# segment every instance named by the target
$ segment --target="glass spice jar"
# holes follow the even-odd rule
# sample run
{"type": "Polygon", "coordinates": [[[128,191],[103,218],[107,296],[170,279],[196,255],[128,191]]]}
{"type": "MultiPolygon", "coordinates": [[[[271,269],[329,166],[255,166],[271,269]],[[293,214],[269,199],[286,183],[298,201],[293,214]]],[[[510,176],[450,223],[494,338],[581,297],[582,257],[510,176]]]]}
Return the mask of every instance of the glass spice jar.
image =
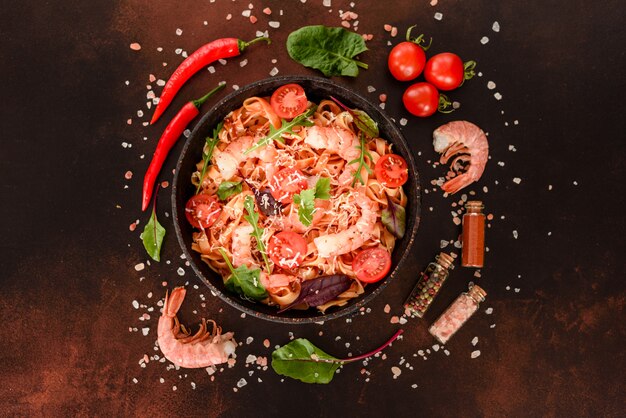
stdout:
{"type": "Polygon", "coordinates": [[[486,293],[482,288],[477,285],[470,285],[468,292],[462,293],[430,327],[429,331],[441,344],[445,344],[479,308],[479,304],[485,300],[486,293]]]}
{"type": "Polygon", "coordinates": [[[436,296],[449,274],[449,270],[454,268],[453,264],[454,260],[451,255],[442,252],[436,257],[436,261],[429,264],[424,272],[421,273],[419,280],[406,301],[404,305],[406,315],[412,317],[417,317],[422,318],[436,296]]]}
{"type": "Polygon", "coordinates": [[[465,204],[466,212],[462,219],[462,266],[467,267],[483,267],[484,263],[485,235],[485,216],[482,212],[484,206],[481,201],[470,201],[465,204]]]}

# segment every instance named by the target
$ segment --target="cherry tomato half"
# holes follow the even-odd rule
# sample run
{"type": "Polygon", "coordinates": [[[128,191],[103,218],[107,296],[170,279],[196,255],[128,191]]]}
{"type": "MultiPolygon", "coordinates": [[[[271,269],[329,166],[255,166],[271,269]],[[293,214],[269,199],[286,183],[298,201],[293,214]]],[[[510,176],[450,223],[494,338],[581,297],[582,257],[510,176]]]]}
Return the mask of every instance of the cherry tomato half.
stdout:
{"type": "Polygon", "coordinates": [[[307,249],[307,242],[300,234],[289,231],[283,231],[274,235],[270,239],[268,249],[268,254],[274,263],[281,268],[290,269],[297,267],[301,264],[305,257],[307,249]]]}
{"type": "Polygon", "coordinates": [[[424,82],[419,82],[408,87],[403,96],[403,102],[406,109],[412,114],[419,117],[427,117],[432,115],[438,110],[439,102],[439,92],[432,84],[424,82]]]}
{"type": "Polygon", "coordinates": [[[287,84],[278,88],[272,95],[270,101],[270,105],[279,117],[286,119],[292,119],[305,111],[307,107],[308,101],[303,88],[297,84],[287,84]]]}
{"type": "Polygon", "coordinates": [[[388,67],[393,77],[400,81],[407,81],[412,80],[419,76],[424,68],[426,61],[426,56],[423,48],[412,42],[407,41],[397,44],[391,51],[388,58],[388,67]]]}
{"type": "Polygon", "coordinates": [[[396,188],[394,187],[399,187],[406,183],[408,179],[408,167],[406,161],[400,156],[396,154],[385,154],[378,159],[375,166],[375,170],[376,178],[387,187],[396,188]]]}
{"type": "Polygon", "coordinates": [[[356,275],[358,280],[365,283],[373,283],[382,279],[387,275],[391,268],[391,257],[388,251],[380,247],[376,247],[363,250],[355,257],[352,264],[352,268],[356,275]]]}
{"type": "Polygon", "coordinates": [[[271,193],[274,198],[284,204],[288,204],[292,202],[293,195],[300,192],[308,187],[307,178],[298,168],[288,167],[280,170],[273,176],[269,183],[271,193]]]}
{"type": "Polygon", "coordinates": [[[425,79],[440,90],[447,91],[456,89],[461,85],[464,79],[464,63],[458,55],[451,53],[441,53],[431,57],[426,64],[424,72],[425,79]]]}
{"type": "Polygon", "coordinates": [[[222,209],[216,197],[203,194],[199,194],[190,198],[186,204],[185,211],[185,215],[189,223],[196,228],[209,228],[218,218],[222,210],[222,209]]]}

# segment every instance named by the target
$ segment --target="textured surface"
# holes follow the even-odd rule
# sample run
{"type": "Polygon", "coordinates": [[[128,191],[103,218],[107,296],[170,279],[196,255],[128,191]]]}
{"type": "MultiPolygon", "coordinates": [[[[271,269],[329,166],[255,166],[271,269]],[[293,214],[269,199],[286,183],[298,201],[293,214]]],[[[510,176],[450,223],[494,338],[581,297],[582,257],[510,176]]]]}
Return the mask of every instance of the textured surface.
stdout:
{"type": "MultiPolygon", "coordinates": [[[[284,74],[316,74],[290,61],[283,44],[289,32],[305,24],[339,25],[338,9],[349,10],[349,1],[332,0],[332,12],[319,1],[267,2],[274,12],[270,18],[260,12],[267,5],[253,0],[256,25],[241,15],[250,2],[145,1],[71,2],[18,2],[0,8],[3,94],[0,181],[0,278],[3,292],[0,301],[0,415],[61,416],[179,415],[232,417],[285,414],[313,416],[466,416],[620,416],[624,408],[624,310],[625,298],[623,250],[624,106],[624,7],[618,2],[542,2],[440,1],[434,8],[426,1],[356,2],[360,32],[375,34],[361,58],[371,66],[356,79],[336,79],[375,101],[382,91],[388,95],[386,112],[397,120],[409,119],[402,131],[411,144],[424,186],[432,188],[422,201],[422,221],[410,259],[395,280],[369,305],[370,313],[319,325],[293,326],[246,318],[210,294],[184,265],[171,223],[169,200],[162,195],[157,209],[167,231],[161,263],[137,272],[133,266],[147,260],[138,236],[148,217],[139,211],[142,174],[164,124],[185,101],[201,95],[221,80],[241,86],[266,76],[275,65],[284,74]],[[425,328],[474,279],[472,270],[457,267],[423,321],[408,321],[403,338],[385,351],[387,358],[344,367],[329,386],[305,385],[244,365],[247,354],[270,356],[262,341],[284,345],[291,336],[309,338],[325,351],[340,357],[365,352],[386,340],[399,326],[391,323],[418,274],[439,250],[441,240],[456,240],[459,230],[449,215],[457,198],[445,198],[428,183],[444,174],[444,167],[433,167],[432,130],[453,119],[468,119],[489,132],[491,159],[480,182],[471,187],[495,216],[487,233],[487,263],[478,282],[489,292],[482,310],[442,351],[418,354],[435,344],[425,328]],[[455,50],[465,59],[477,59],[482,75],[449,95],[462,105],[456,113],[418,120],[403,111],[400,99],[405,84],[394,81],[385,69],[389,35],[382,27],[388,22],[402,33],[411,24],[434,38],[431,53],[455,50]],[[158,311],[157,300],[164,295],[167,288],[189,282],[189,292],[180,316],[190,326],[204,316],[214,318],[242,342],[236,366],[210,377],[205,370],[175,371],[152,359],[143,369],[139,360],[159,354],[153,349],[158,311]],[[190,52],[207,41],[228,35],[251,40],[257,30],[266,30],[268,20],[281,21],[280,29],[270,29],[273,45],[254,45],[244,56],[191,79],[156,126],[141,126],[152,114],[146,107],[147,83],[159,94],[161,87],[149,82],[149,73],[165,80],[181,59],[177,47],[190,52]],[[156,310],[133,309],[133,299],[156,310]],[[138,218],[142,221],[133,233],[127,226],[138,218]],[[403,373],[394,380],[392,366],[399,366],[403,373]],[[128,48],[133,41],[142,44],[139,52],[128,48]],[[241,377],[248,384],[234,392],[241,377]],[[492,31],[493,21],[499,21],[500,32],[492,31]],[[135,174],[129,181],[123,177],[128,169],[135,174]],[[404,357],[414,369],[399,365],[404,357]],[[368,95],[367,85],[378,89],[368,95]],[[471,360],[474,349],[482,354],[471,360]]],[[[175,158],[169,158],[161,178],[171,182],[175,158]]]]}

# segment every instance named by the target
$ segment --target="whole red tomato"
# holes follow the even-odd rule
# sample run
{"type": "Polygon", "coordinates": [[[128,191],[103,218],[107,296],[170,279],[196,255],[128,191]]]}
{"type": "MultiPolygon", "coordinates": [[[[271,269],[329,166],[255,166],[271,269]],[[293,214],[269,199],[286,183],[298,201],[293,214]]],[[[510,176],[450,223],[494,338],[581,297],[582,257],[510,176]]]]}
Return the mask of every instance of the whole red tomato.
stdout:
{"type": "Polygon", "coordinates": [[[406,109],[412,114],[419,117],[427,117],[432,115],[438,110],[439,102],[439,92],[432,84],[425,82],[420,82],[409,86],[403,95],[403,102],[406,109]]]}
{"type": "Polygon", "coordinates": [[[427,81],[432,84],[440,90],[445,91],[453,90],[457,88],[467,79],[472,78],[474,74],[473,70],[476,64],[473,60],[464,64],[460,57],[453,53],[446,52],[435,55],[428,60],[425,66],[424,72],[424,76],[427,81]]]}
{"type": "Polygon", "coordinates": [[[407,30],[406,41],[398,44],[391,50],[388,59],[388,67],[393,77],[400,81],[409,81],[414,79],[421,74],[426,62],[426,56],[424,51],[428,49],[430,45],[426,46],[422,45],[424,42],[424,36],[423,34],[413,39],[410,36],[410,32],[416,26],[412,26],[407,30]]]}

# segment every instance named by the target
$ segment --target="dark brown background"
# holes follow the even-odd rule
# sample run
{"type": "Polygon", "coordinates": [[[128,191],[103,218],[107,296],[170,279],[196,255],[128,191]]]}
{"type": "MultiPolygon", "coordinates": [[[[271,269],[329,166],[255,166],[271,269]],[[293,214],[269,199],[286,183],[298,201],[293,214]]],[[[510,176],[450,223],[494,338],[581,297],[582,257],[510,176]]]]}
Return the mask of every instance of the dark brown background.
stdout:
{"type": "MultiPolygon", "coordinates": [[[[369,383],[358,364],[346,366],[330,385],[307,385],[254,369],[243,367],[246,354],[271,355],[261,342],[268,337],[273,345],[288,343],[290,331],[339,356],[364,352],[383,342],[399,326],[389,324],[418,274],[438,251],[440,240],[455,239],[459,230],[450,220],[451,200],[434,191],[423,195],[423,217],[411,260],[402,267],[402,274],[371,305],[370,314],[312,326],[288,326],[245,318],[200,287],[188,267],[183,278],[175,272],[182,262],[169,217],[169,189],[162,191],[158,212],[167,231],[162,262],[137,273],[133,266],[147,259],[138,236],[148,218],[139,211],[141,181],[151,153],[165,123],[185,101],[202,94],[220,80],[242,85],[267,76],[275,57],[281,74],[314,73],[290,61],[283,46],[289,31],[306,24],[338,25],[337,9],[348,10],[349,1],[333,0],[332,13],[318,1],[252,2],[259,22],[254,26],[241,16],[249,1],[126,1],[5,2],[0,9],[0,78],[3,84],[0,151],[0,276],[2,283],[0,306],[0,415],[95,416],[145,415],[236,416],[271,415],[340,416],[619,416],[624,408],[624,359],[623,164],[625,61],[624,6],[619,2],[560,1],[512,2],[442,0],[433,8],[425,0],[396,2],[355,1],[360,31],[376,35],[362,59],[371,65],[355,80],[337,79],[367,96],[368,85],[388,94],[387,112],[393,117],[410,119],[403,131],[415,152],[424,188],[444,171],[427,163],[435,158],[430,139],[433,128],[452,119],[469,119],[489,132],[492,157],[480,182],[472,187],[495,216],[488,234],[488,263],[479,282],[490,293],[481,311],[447,346],[451,354],[431,353],[426,361],[412,355],[434,344],[425,328],[472,279],[471,270],[457,268],[425,320],[406,323],[404,338],[368,365],[369,383]],[[406,85],[392,80],[385,68],[388,35],[382,24],[396,25],[401,33],[412,23],[434,38],[432,53],[451,50],[478,61],[483,75],[450,94],[463,105],[457,112],[424,120],[408,117],[399,100],[406,85]],[[253,343],[239,348],[238,364],[210,380],[205,370],[174,371],[153,360],[143,369],[138,363],[145,353],[152,357],[158,312],[147,321],[137,320],[146,310],[131,307],[133,299],[152,307],[165,292],[162,281],[171,287],[189,282],[189,295],[180,317],[191,326],[203,316],[214,318],[242,341],[253,335],[253,343]],[[181,59],[175,48],[191,51],[208,41],[225,35],[251,39],[257,29],[266,30],[268,18],[259,12],[268,4],[282,27],[271,31],[272,46],[257,45],[246,54],[249,64],[241,69],[236,58],[212,75],[205,71],[188,83],[157,126],[142,127],[151,114],[145,107],[149,73],[165,79],[181,59]],[[390,370],[403,356],[413,365],[394,380],[390,370]],[[150,326],[147,338],[128,328],[150,326]],[[243,376],[249,383],[236,393],[232,389],[243,376]],[[127,226],[136,219],[143,221],[134,233],[127,226]],[[129,50],[130,42],[140,42],[141,52],[129,50]],[[491,31],[493,20],[500,22],[500,33],[491,31]],[[206,308],[201,308],[200,294],[208,295],[206,308]],[[475,348],[483,353],[476,360],[469,357],[475,348]],[[498,85],[492,92],[485,86],[490,79],[498,85]],[[124,180],[126,170],[133,170],[133,180],[124,180]],[[443,13],[443,21],[432,19],[436,11],[443,13]],[[504,96],[500,102],[492,97],[496,90],[504,96]],[[389,302],[392,314],[382,311],[389,302]],[[469,342],[479,336],[476,348],[469,342]]],[[[168,161],[161,178],[169,180],[181,142],[168,161]]]]}

